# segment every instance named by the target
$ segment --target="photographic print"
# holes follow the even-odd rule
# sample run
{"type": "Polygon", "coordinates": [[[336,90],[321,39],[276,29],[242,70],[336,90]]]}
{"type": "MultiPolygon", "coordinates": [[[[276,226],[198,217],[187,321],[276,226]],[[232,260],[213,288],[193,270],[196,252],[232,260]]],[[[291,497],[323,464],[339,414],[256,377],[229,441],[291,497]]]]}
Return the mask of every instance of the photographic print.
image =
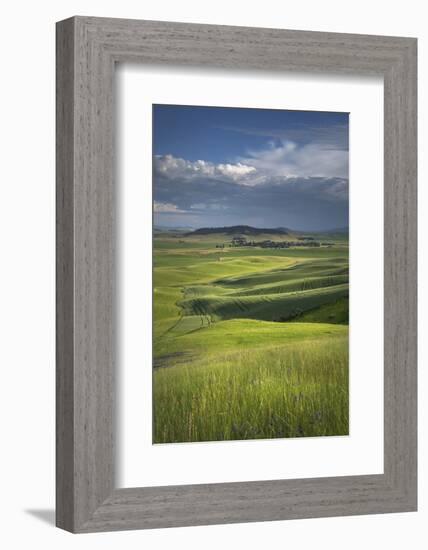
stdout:
{"type": "Polygon", "coordinates": [[[349,356],[348,352],[349,298],[349,117],[348,113],[155,104],[153,114],[153,444],[348,435],[349,431],[349,356]]]}

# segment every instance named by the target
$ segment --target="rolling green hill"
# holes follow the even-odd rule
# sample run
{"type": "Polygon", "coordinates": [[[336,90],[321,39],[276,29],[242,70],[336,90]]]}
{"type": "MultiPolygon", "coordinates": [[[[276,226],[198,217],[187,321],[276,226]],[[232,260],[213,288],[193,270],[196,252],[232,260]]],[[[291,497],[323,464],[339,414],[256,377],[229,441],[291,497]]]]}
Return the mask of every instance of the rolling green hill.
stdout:
{"type": "Polygon", "coordinates": [[[246,296],[231,296],[227,295],[198,297],[181,301],[177,304],[183,309],[184,315],[207,315],[212,316],[216,319],[234,319],[238,318],[255,319],[271,321],[286,321],[304,312],[348,296],[348,284],[343,284],[336,285],[292,292],[261,294],[246,296]]]}
{"type": "MultiPolygon", "coordinates": [[[[155,235],[153,255],[154,267],[154,358],[153,380],[155,443],[275,437],[293,437],[346,434],[348,429],[348,243],[346,235],[329,236],[329,246],[278,249],[254,247],[226,246],[233,237],[221,228],[222,233],[207,232],[185,236],[182,231],[155,235]],[[226,248],[215,248],[223,238],[226,248]]],[[[273,240],[290,237],[278,233],[269,237],[273,240]]]]}

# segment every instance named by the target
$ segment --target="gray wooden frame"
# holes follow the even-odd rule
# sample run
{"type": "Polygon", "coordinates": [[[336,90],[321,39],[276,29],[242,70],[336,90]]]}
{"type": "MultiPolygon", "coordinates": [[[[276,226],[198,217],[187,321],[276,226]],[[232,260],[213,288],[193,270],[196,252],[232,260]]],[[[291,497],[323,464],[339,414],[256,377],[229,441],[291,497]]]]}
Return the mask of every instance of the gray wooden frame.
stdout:
{"type": "Polygon", "coordinates": [[[73,532],[85,532],[363,514],[414,511],[417,505],[416,333],[416,39],[298,31],[80,17],[73,18],[57,23],[57,457],[57,526],[73,532]],[[382,75],[384,79],[385,287],[384,438],[384,474],[375,475],[165,487],[117,489],[114,485],[114,399],[115,329],[114,325],[115,251],[115,220],[113,99],[115,62],[199,66],[250,70],[327,72],[382,75]]]}

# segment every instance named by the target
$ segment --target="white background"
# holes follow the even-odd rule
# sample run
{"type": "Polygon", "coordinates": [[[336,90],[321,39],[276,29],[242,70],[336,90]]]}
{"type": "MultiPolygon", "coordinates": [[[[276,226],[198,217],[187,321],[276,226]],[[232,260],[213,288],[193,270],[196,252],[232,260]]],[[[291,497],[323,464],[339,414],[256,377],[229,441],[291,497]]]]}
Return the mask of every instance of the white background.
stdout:
{"type": "Polygon", "coordinates": [[[119,464],[117,484],[125,487],[187,484],[383,473],[383,82],[381,78],[294,75],[239,74],[217,71],[176,70],[127,65],[117,70],[118,170],[120,245],[119,271],[119,345],[118,370],[120,375],[119,418],[119,464]],[[150,224],[152,210],[151,183],[152,171],[151,152],[152,134],[151,121],[153,103],[229,106],[350,112],[350,436],[184,444],[152,445],[152,410],[151,303],[152,287],[150,270],[152,249],[150,224]],[[366,315],[370,303],[370,316],[366,315]]]}
{"type": "MultiPolygon", "coordinates": [[[[428,33],[424,3],[417,0],[402,2],[362,0],[349,2],[308,0],[295,3],[267,0],[261,4],[240,0],[218,0],[214,2],[182,1],[80,0],[35,2],[15,0],[2,6],[2,57],[0,117],[2,163],[0,212],[1,266],[0,304],[1,426],[1,520],[0,540],[4,548],[83,549],[172,548],[176,549],[261,548],[343,549],[378,548],[399,549],[403,548],[422,549],[426,547],[427,502],[428,490],[426,467],[428,460],[427,433],[428,403],[420,398],[420,504],[418,513],[173,529],[142,532],[111,533],[74,536],[52,528],[52,511],[54,503],[54,90],[54,22],[73,14],[155,19],[344,32],[418,36],[420,57],[419,93],[420,155],[420,281],[428,280],[427,247],[422,248],[428,228],[425,212],[428,206],[426,153],[428,142],[428,108],[425,98],[428,94],[428,33]]],[[[427,286],[420,285],[420,365],[425,366],[428,361],[426,342],[427,324],[427,286]]],[[[428,372],[420,368],[419,396],[427,396],[428,372]]]]}

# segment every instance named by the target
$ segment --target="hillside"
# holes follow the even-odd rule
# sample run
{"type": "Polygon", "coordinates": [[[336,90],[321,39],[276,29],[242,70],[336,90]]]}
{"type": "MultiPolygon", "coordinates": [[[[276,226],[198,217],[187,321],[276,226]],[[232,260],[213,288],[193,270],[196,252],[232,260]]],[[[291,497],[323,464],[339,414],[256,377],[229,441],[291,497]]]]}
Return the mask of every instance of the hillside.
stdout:
{"type": "Polygon", "coordinates": [[[274,240],[299,240],[310,235],[269,233],[279,229],[258,229],[263,232],[253,237],[249,226],[236,225],[232,227],[207,228],[174,238],[165,233],[154,238],[153,411],[153,443],[159,443],[343,435],[349,434],[348,339],[348,244],[346,235],[334,239],[334,246],[280,248],[276,249],[247,246],[227,246],[219,250],[217,244],[244,234],[249,241],[274,240]]]}

